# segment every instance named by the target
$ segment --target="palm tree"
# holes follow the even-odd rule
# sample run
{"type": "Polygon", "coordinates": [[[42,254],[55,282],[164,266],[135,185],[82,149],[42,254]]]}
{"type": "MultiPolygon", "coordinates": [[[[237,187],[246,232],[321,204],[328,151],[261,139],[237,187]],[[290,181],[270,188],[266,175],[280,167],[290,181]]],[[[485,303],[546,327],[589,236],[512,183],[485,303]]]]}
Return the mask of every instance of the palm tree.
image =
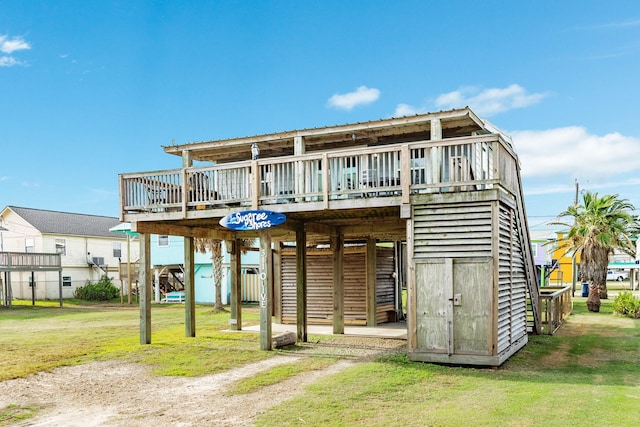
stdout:
{"type": "Polygon", "coordinates": [[[609,256],[616,248],[632,255],[635,250],[631,237],[632,230],[635,220],[631,213],[635,208],[627,199],[618,199],[618,195],[604,195],[600,198],[597,192],[586,191],[583,195],[583,204],[579,204],[569,207],[557,217],[561,219],[567,217],[573,218],[573,224],[568,224],[564,222],[555,222],[554,224],[569,227],[569,232],[559,240],[560,247],[565,249],[575,257],[579,253],[581,257],[580,272],[580,280],[591,283],[587,303],[589,311],[598,312],[600,305],[600,299],[607,299],[606,273],[609,261],[609,256]]]}
{"type": "MultiPolygon", "coordinates": [[[[214,310],[218,312],[225,311],[222,302],[222,268],[223,262],[222,245],[222,241],[220,240],[204,238],[194,238],[194,245],[197,252],[202,253],[211,252],[212,268],[212,275],[214,280],[215,294],[215,303],[214,310]]],[[[254,244],[254,239],[240,239],[240,253],[243,254],[247,252],[254,244]]],[[[230,247],[231,242],[226,242],[227,247],[230,247]]]]}
{"type": "Polygon", "coordinates": [[[212,268],[212,275],[214,280],[215,294],[215,302],[214,311],[225,311],[222,303],[222,266],[223,262],[222,247],[222,241],[220,240],[204,238],[196,238],[194,241],[194,245],[197,252],[202,253],[211,252],[212,268]]]}

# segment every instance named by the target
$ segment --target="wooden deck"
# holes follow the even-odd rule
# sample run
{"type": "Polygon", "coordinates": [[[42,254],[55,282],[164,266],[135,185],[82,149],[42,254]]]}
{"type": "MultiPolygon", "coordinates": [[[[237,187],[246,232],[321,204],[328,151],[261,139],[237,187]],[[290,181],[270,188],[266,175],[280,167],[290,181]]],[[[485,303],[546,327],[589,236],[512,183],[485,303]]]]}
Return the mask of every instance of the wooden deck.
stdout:
{"type": "Polygon", "coordinates": [[[516,168],[515,156],[511,149],[497,134],[488,135],[360,148],[230,163],[210,166],[125,174],[120,174],[121,220],[130,222],[143,221],[219,218],[234,210],[251,209],[264,209],[287,213],[294,213],[358,209],[408,205],[412,194],[480,191],[493,188],[497,185],[512,193],[517,192],[518,186],[511,171],[516,168]]]}

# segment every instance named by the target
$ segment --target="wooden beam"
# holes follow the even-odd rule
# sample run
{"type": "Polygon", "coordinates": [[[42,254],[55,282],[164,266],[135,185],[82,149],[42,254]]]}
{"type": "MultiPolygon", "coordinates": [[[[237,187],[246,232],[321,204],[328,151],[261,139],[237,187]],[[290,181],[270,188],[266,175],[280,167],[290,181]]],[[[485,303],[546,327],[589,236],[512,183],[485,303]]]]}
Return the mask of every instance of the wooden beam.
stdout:
{"type": "Polygon", "coordinates": [[[184,237],[184,276],[185,298],[185,337],[195,337],[196,333],[195,310],[195,288],[194,283],[195,279],[194,272],[194,243],[192,237],[184,237]]]}
{"type": "Polygon", "coordinates": [[[304,226],[300,226],[296,231],[296,303],[297,325],[297,339],[301,342],[307,342],[308,338],[307,329],[307,283],[306,260],[306,232],[304,226]]]}
{"type": "Polygon", "coordinates": [[[260,326],[260,346],[261,350],[272,350],[272,301],[271,303],[272,295],[271,281],[272,273],[272,262],[271,237],[268,229],[260,231],[260,267],[259,282],[260,326]]]}
{"type": "Polygon", "coordinates": [[[150,234],[140,234],[139,240],[140,244],[140,255],[139,275],[140,289],[140,344],[151,344],[151,296],[152,290],[150,269],[151,267],[150,238],[150,234]]]}
{"type": "Polygon", "coordinates": [[[195,227],[173,224],[168,224],[161,222],[152,222],[141,221],[137,222],[132,222],[131,225],[132,231],[140,233],[166,235],[190,237],[207,238],[217,240],[233,240],[235,237],[235,233],[228,230],[209,228],[199,227],[195,227]]]}
{"type": "Polygon", "coordinates": [[[344,334],[344,235],[339,231],[331,236],[331,245],[333,252],[333,334],[344,334]]]}
{"type": "Polygon", "coordinates": [[[231,309],[229,324],[230,331],[231,330],[237,331],[242,330],[242,316],[241,312],[242,306],[241,277],[241,263],[240,240],[236,239],[232,241],[232,249],[230,255],[230,311],[231,309]]]}
{"type": "Polygon", "coordinates": [[[367,239],[366,254],[366,316],[367,326],[374,327],[377,325],[376,312],[376,240],[372,238],[367,239]]]}

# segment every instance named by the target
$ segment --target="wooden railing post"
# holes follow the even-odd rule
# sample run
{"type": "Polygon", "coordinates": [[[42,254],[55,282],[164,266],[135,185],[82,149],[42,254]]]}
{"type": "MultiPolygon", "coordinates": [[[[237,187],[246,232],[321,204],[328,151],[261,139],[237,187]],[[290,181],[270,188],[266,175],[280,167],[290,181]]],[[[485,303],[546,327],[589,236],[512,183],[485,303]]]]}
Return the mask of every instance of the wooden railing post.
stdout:
{"type": "Polygon", "coordinates": [[[252,209],[258,209],[260,192],[260,175],[259,171],[258,162],[254,160],[251,164],[252,185],[251,198],[252,209]]]}
{"type": "Polygon", "coordinates": [[[327,153],[323,153],[322,160],[322,175],[323,197],[323,205],[324,209],[329,209],[329,187],[330,183],[329,176],[329,165],[327,153]]]}

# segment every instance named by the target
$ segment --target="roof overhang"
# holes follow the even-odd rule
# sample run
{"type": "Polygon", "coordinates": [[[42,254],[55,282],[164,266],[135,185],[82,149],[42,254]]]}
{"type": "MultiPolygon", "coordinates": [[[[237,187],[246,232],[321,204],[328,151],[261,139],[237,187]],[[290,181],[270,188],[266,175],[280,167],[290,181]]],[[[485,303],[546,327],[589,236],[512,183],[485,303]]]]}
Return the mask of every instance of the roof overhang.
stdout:
{"type": "Polygon", "coordinates": [[[440,120],[443,137],[447,138],[470,135],[483,132],[485,127],[482,121],[468,107],[460,109],[395,118],[384,119],[368,122],[299,130],[247,137],[166,146],[162,147],[166,153],[181,156],[186,151],[190,152],[193,160],[221,163],[251,160],[251,145],[255,143],[259,146],[261,158],[277,157],[294,154],[294,140],[299,137],[303,139],[306,152],[322,151],[361,146],[370,146],[430,139],[432,121],[436,119],[440,120]]]}

